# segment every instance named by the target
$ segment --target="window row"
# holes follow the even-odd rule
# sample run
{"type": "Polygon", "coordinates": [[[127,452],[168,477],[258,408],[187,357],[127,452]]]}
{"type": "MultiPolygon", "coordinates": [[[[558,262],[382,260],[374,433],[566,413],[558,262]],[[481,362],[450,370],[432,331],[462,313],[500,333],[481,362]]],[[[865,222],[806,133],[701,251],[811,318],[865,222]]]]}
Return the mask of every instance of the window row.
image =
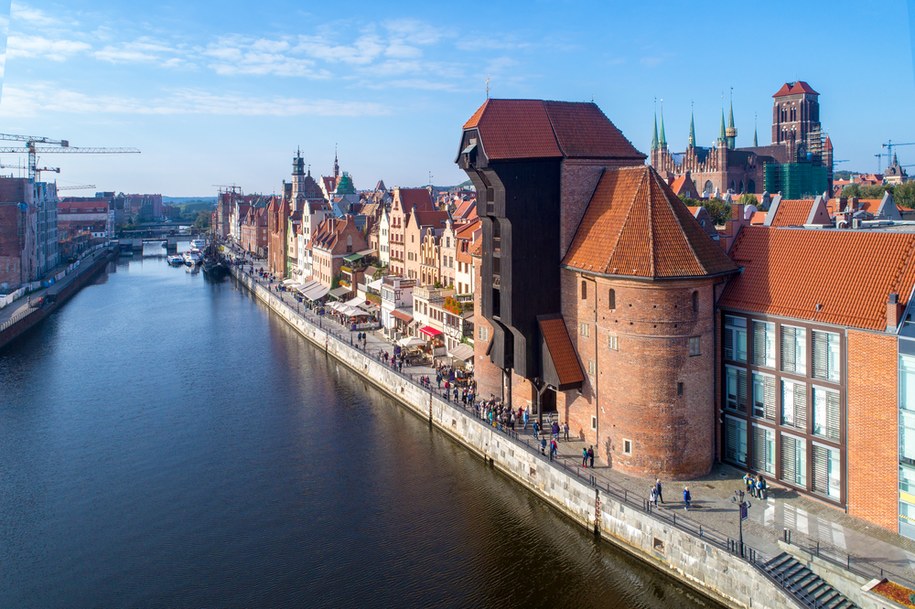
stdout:
{"type": "Polygon", "coordinates": [[[778,479],[789,484],[801,487],[836,500],[840,500],[841,478],[840,450],[803,439],[785,432],[780,434],[780,452],[776,448],[776,430],[753,423],[748,434],[747,420],[726,416],[725,421],[724,447],[726,460],[772,477],[776,477],[776,458],[780,467],[778,479]],[[808,468],[813,476],[808,487],[808,468]],[[748,455],[748,441],[753,452],[748,455]]]}
{"type": "MultiPolygon", "coordinates": [[[[691,305],[693,313],[698,313],[699,305],[699,295],[698,291],[693,291],[691,294],[691,305]]],[[[615,289],[610,288],[608,292],[608,309],[616,309],[616,302],[615,289]]],[[[580,283],[580,296],[581,300],[587,300],[588,296],[588,281],[582,280],[580,283]]]]}
{"type": "MultiPolygon", "coordinates": [[[[773,322],[753,320],[752,327],[748,329],[748,320],[743,317],[726,315],[724,327],[724,354],[726,359],[738,362],[749,362],[759,367],[776,368],[776,328],[773,322]],[[752,358],[748,358],[748,334],[752,331],[752,358]]],[[[840,352],[839,334],[814,330],[811,332],[812,346],[812,365],[811,369],[813,378],[835,382],[839,381],[840,352]]],[[[803,375],[807,373],[807,329],[782,324],[779,351],[781,358],[781,371],[803,375]]]]}
{"type": "MultiPolygon", "coordinates": [[[[777,403],[777,391],[776,378],[769,374],[754,372],[749,375],[752,380],[752,396],[749,396],[748,373],[746,369],[726,365],[725,372],[725,407],[729,410],[743,413],[747,412],[748,396],[753,398],[749,401],[752,417],[778,422],[782,425],[793,427],[805,432],[807,431],[808,414],[812,414],[812,433],[838,443],[840,436],[840,393],[832,389],[816,386],[812,387],[812,413],[808,413],[807,384],[785,379],[781,380],[780,403],[777,403]]],[[[913,453],[915,453],[915,436],[913,436],[913,453]]]]}

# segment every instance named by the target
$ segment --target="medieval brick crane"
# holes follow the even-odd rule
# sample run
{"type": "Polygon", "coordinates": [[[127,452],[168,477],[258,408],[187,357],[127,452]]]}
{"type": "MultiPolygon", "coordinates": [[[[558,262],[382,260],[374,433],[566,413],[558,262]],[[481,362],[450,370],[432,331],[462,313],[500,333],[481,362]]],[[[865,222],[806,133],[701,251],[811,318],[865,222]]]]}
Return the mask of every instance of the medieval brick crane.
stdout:
{"type": "Polygon", "coordinates": [[[111,154],[140,153],[139,149],[134,148],[86,147],[71,147],[68,140],[56,140],[41,136],[36,136],[9,134],[0,134],[0,140],[7,141],[18,141],[25,142],[26,148],[10,147],[0,147],[0,154],[20,154],[24,152],[28,152],[28,176],[30,180],[34,181],[37,173],[41,171],[54,171],[59,173],[59,168],[37,168],[37,154],[54,153],[111,154]],[[37,146],[37,144],[49,144],[46,146],[37,146]]]}

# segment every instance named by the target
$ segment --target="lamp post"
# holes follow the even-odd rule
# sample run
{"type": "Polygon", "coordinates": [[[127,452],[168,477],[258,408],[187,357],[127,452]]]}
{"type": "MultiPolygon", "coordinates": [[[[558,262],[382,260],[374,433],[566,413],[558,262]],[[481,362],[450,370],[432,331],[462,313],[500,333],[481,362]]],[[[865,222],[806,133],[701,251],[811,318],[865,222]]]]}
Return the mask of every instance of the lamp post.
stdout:
{"type": "Polygon", "coordinates": [[[739,548],[740,556],[744,558],[743,527],[743,521],[747,519],[751,503],[745,499],[745,492],[741,490],[736,490],[731,500],[738,505],[739,511],[739,548]]]}
{"type": "Polygon", "coordinates": [[[537,413],[538,424],[542,433],[543,427],[543,418],[542,399],[542,395],[547,386],[546,382],[538,376],[531,379],[531,381],[535,389],[537,413]]]}

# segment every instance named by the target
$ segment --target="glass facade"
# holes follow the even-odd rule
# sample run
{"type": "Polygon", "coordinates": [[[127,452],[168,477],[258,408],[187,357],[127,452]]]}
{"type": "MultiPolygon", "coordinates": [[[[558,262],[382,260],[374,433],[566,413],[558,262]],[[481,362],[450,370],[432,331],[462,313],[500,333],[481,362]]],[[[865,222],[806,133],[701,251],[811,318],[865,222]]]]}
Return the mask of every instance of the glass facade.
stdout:
{"type": "Polygon", "coordinates": [[[899,457],[900,461],[899,478],[899,533],[915,540],[915,342],[902,337],[900,341],[899,368],[899,457]]]}

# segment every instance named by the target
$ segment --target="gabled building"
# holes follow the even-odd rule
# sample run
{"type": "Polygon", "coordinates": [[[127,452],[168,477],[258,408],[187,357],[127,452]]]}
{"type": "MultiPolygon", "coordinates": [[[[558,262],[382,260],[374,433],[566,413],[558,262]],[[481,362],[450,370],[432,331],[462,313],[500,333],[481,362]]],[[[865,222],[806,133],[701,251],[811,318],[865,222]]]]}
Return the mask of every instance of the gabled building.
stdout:
{"type": "MultiPolygon", "coordinates": [[[[405,240],[405,232],[409,215],[413,209],[424,212],[434,210],[433,203],[428,190],[420,188],[399,188],[395,187],[390,211],[388,240],[390,249],[389,260],[391,274],[406,276],[407,248],[405,240]]],[[[418,242],[414,242],[415,253],[418,257],[418,242]]],[[[419,269],[413,269],[418,273],[419,269]]]]}
{"type": "Polygon", "coordinates": [[[313,236],[310,244],[312,255],[312,277],[326,287],[334,288],[340,279],[340,273],[345,257],[354,253],[367,253],[368,248],[364,236],[349,216],[339,219],[331,217],[321,222],[313,236]]]}
{"type": "Polygon", "coordinates": [[[289,212],[289,199],[285,196],[275,196],[270,199],[267,208],[267,236],[268,240],[267,253],[268,270],[279,278],[285,278],[287,269],[286,262],[288,241],[287,236],[289,212]]]}
{"type": "Polygon", "coordinates": [[[264,259],[267,255],[268,245],[268,236],[267,207],[264,205],[256,205],[249,206],[240,227],[240,237],[239,242],[242,249],[259,257],[264,259]]]}
{"type": "Polygon", "coordinates": [[[404,234],[404,245],[405,259],[404,266],[406,277],[418,280],[421,285],[432,285],[438,281],[440,266],[439,241],[448,219],[448,213],[444,211],[421,211],[413,208],[407,219],[404,234]]]}

